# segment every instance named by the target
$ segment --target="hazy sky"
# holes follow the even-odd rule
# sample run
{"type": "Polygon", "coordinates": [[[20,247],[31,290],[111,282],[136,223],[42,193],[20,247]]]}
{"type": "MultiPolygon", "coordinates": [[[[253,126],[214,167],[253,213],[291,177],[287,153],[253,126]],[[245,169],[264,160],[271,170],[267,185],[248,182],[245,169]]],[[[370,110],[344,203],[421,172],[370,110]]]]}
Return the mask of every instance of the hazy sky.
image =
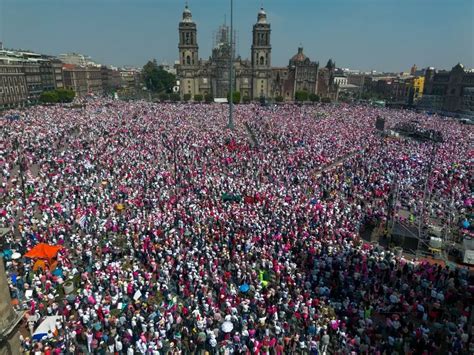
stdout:
{"type": "MultiPolygon", "coordinates": [[[[329,58],[334,58],[338,66],[364,70],[407,71],[415,63],[420,67],[433,66],[440,68],[450,68],[460,61],[467,67],[474,68],[474,0],[238,0],[234,0],[235,27],[238,33],[238,53],[245,58],[249,57],[252,25],[256,22],[257,13],[263,2],[272,26],[273,66],[285,66],[301,42],[309,58],[325,64],[329,58]]],[[[96,61],[107,64],[141,66],[150,58],[171,63],[178,57],[177,43],[178,37],[177,30],[185,0],[0,0],[0,37],[6,47],[28,49],[53,55],[74,51],[90,55],[96,61]]],[[[212,34],[224,21],[225,14],[229,17],[229,0],[189,0],[189,4],[198,27],[198,39],[201,58],[208,58],[211,52],[212,34]]]]}

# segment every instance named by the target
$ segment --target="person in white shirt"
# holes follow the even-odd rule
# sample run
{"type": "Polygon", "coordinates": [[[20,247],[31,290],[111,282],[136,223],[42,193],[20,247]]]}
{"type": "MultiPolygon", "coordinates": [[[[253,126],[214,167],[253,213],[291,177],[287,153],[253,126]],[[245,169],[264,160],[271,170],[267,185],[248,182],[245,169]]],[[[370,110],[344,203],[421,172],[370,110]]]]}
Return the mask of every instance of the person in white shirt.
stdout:
{"type": "Polygon", "coordinates": [[[91,330],[88,330],[86,333],[87,341],[87,345],[89,353],[91,352],[91,346],[93,338],[93,334],[91,330]]]}
{"type": "Polygon", "coordinates": [[[322,354],[326,354],[327,352],[330,340],[330,336],[327,333],[327,331],[325,331],[324,334],[321,339],[321,352],[322,354]]]}
{"type": "Polygon", "coordinates": [[[123,347],[123,345],[118,335],[115,338],[115,348],[118,353],[120,353],[122,351],[123,347]]]}

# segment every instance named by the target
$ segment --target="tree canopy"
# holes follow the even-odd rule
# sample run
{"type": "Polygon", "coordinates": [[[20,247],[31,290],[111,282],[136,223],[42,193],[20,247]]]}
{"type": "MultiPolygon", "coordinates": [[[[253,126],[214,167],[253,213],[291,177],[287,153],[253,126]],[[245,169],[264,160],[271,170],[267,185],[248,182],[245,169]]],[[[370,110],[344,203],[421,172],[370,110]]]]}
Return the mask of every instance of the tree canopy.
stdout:
{"type": "Polygon", "coordinates": [[[310,94],[309,95],[309,100],[312,102],[319,102],[320,100],[320,99],[319,95],[312,93],[310,94]]]}
{"type": "Polygon", "coordinates": [[[308,100],[308,96],[309,96],[307,91],[296,91],[295,94],[295,100],[299,102],[303,102],[308,100]]]}
{"type": "Polygon", "coordinates": [[[43,103],[55,103],[59,102],[58,95],[55,91],[45,91],[41,93],[40,97],[40,101],[43,103]]]}
{"type": "Polygon", "coordinates": [[[158,66],[158,65],[155,59],[149,62],[143,67],[142,76],[147,89],[153,92],[161,93],[162,92],[171,93],[172,89],[176,82],[176,76],[164,70],[162,66],[158,66]]]}
{"type": "Polygon", "coordinates": [[[212,94],[206,94],[204,98],[205,102],[207,103],[211,103],[215,100],[214,99],[212,94]]]}
{"type": "MultiPolygon", "coordinates": [[[[232,94],[233,99],[232,100],[233,104],[239,104],[241,100],[241,96],[240,92],[236,91],[233,91],[232,94]]],[[[230,93],[228,93],[227,96],[227,100],[230,101],[230,93]]]]}
{"type": "Polygon", "coordinates": [[[67,103],[72,102],[75,96],[75,92],[73,90],[65,89],[54,89],[56,90],[46,91],[42,92],[40,96],[40,101],[44,103],[67,103]]]}

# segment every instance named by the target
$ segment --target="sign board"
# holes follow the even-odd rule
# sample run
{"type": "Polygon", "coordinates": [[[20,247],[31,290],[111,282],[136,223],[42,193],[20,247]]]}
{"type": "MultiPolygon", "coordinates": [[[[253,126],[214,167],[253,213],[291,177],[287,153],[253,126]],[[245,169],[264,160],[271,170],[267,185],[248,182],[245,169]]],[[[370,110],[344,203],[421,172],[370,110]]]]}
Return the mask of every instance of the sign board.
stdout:
{"type": "Polygon", "coordinates": [[[464,253],[463,259],[463,263],[467,264],[474,265],[474,250],[465,250],[464,253]]]}
{"type": "Polygon", "coordinates": [[[134,295],[133,297],[134,301],[135,301],[139,300],[142,295],[141,291],[139,290],[137,290],[134,295]]]}

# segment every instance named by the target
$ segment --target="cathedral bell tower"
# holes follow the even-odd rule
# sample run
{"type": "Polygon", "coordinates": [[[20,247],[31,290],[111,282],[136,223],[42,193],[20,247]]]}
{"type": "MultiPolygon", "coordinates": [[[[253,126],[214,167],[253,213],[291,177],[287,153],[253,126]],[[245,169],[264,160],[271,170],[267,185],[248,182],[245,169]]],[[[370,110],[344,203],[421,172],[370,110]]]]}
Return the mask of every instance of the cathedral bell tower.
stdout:
{"type": "Polygon", "coordinates": [[[193,66],[198,65],[198,55],[197,32],[197,27],[195,23],[192,18],[192,14],[190,10],[186,4],[183,14],[182,20],[179,24],[179,43],[180,65],[185,66],[193,66]]]}
{"type": "Polygon", "coordinates": [[[260,97],[267,97],[271,96],[270,92],[271,64],[271,43],[270,39],[271,29],[270,25],[267,21],[267,15],[262,7],[258,14],[257,22],[253,27],[253,41],[251,49],[251,54],[252,58],[251,60],[254,77],[253,82],[253,95],[254,99],[260,97]]]}
{"type": "Polygon", "coordinates": [[[199,93],[199,81],[197,77],[198,75],[199,62],[197,38],[197,27],[195,22],[193,20],[191,11],[186,4],[181,21],[179,24],[179,42],[178,46],[179,52],[179,64],[177,67],[177,75],[180,82],[180,93],[181,97],[187,94],[193,97],[199,93]]]}

